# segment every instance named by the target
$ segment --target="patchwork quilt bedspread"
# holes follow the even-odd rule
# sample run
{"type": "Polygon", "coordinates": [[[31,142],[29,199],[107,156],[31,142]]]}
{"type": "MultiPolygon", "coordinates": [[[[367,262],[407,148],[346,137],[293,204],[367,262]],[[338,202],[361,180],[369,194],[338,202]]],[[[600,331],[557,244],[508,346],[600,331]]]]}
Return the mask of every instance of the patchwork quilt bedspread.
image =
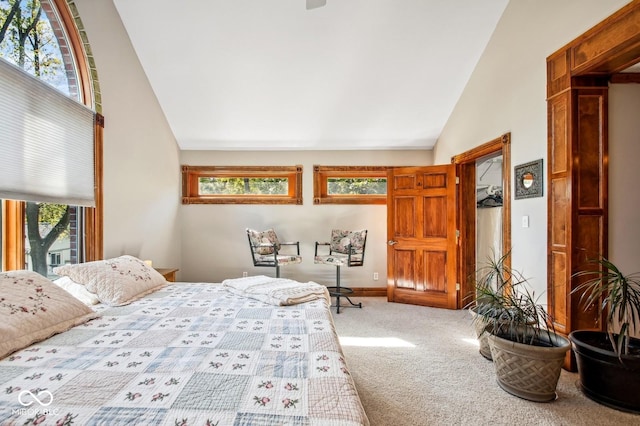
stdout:
{"type": "Polygon", "coordinates": [[[102,316],[10,355],[0,361],[0,424],[5,425],[289,425],[369,425],[339,345],[327,302],[323,299],[292,306],[272,306],[259,301],[230,294],[221,285],[200,283],[175,283],[128,305],[112,308],[100,306],[102,316]]]}

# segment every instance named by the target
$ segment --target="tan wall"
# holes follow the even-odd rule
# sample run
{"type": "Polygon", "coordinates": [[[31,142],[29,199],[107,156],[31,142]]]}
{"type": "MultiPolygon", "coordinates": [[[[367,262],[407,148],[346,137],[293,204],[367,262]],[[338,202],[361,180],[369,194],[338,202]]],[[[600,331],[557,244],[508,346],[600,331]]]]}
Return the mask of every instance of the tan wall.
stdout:
{"type": "Polygon", "coordinates": [[[344,151],[235,152],[213,151],[181,151],[181,164],[196,165],[303,165],[303,205],[182,205],[182,279],[189,281],[219,282],[223,279],[240,276],[245,271],[251,275],[260,274],[274,276],[273,268],[253,268],[245,231],[247,227],[260,230],[274,227],[280,239],[290,241],[300,240],[303,263],[281,268],[281,276],[302,281],[314,281],[325,284],[335,281],[335,268],[313,263],[314,241],[327,241],[333,228],[350,229],[368,229],[368,236],[364,266],[350,269],[343,268],[344,285],[351,285],[355,287],[386,287],[386,205],[313,205],[313,165],[428,165],[432,164],[432,151],[368,151],[364,152],[344,151]],[[379,272],[379,281],[373,280],[373,272],[379,272]]]}
{"type": "MultiPolygon", "coordinates": [[[[507,132],[511,132],[512,148],[512,166],[543,158],[546,174],[547,126],[546,93],[546,57],[629,2],[628,0],[613,0],[605,2],[598,0],[538,0],[534,1],[510,1],[488,45],[436,145],[434,159],[436,164],[449,163],[451,156],[462,152],[507,132]]],[[[543,197],[512,201],[512,244],[513,266],[531,280],[537,295],[546,291],[546,264],[547,206],[545,181],[545,193],[543,197]],[[521,228],[522,216],[529,216],[530,228],[521,228]]]]}
{"type": "Polygon", "coordinates": [[[98,71],[105,124],[104,137],[104,253],[106,257],[128,254],[151,260],[158,266],[179,266],[181,255],[179,227],[179,197],[180,183],[178,147],[119,18],[111,0],[75,0],[89,40],[98,71]]]}

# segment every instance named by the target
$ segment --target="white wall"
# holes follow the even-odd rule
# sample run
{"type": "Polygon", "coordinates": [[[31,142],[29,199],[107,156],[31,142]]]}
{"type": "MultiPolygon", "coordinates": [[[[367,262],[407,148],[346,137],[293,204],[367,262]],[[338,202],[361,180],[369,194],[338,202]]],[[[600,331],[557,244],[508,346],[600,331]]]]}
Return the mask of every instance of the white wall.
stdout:
{"type": "Polygon", "coordinates": [[[640,157],[640,123],[638,116],[640,109],[640,84],[616,84],[610,85],[609,96],[609,208],[610,215],[609,226],[609,258],[626,274],[640,271],[640,261],[639,257],[640,249],[640,193],[635,177],[640,157]]]}
{"type": "MultiPolygon", "coordinates": [[[[511,132],[512,154],[512,166],[543,158],[546,175],[547,125],[546,92],[546,57],[628,3],[628,0],[544,0],[528,1],[516,0],[509,3],[488,45],[442,133],[435,147],[434,164],[449,163],[452,156],[458,154],[507,132],[511,132]]],[[[512,242],[513,266],[530,279],[537,295],[546,291],[546,270],[547,202],[545,193],[543,197],[512,201],[512,242]],[[521,228],[521,218],[527,214],[530,219],[530,228],[521,228]]]]}
{"type": "MultiPolygon", "coordinates": [[[[244,235],[244,227],[277,227],[283,239],[301,239],[304,264],[296,267],[296,277],[324,282],[333,279],[333,270],[312,263],[313,241],[324,240],[332,227],[367,227],[371,232],[365,268],[345,272],[345,281],[357,279],[355,286],[383,287],[386,273],[386,211],[384,206],[312,206],[312,164],[357,165],[413,165],[448,164],[453,156],[510,131],[512,138],[512,166],[540,158],[546,159],[546,57],[624,5],[628,0],[543,0],[510,2],[489,44],[441,135],[435,151],[351,152],[179,152],[173,136],[146,78],[111,0],[75,0],[90,43],[98,71],[105,122],[104,175],[105,203],[105,257],[127,253],[153,260],[156,266],[181,267],[178,279],[214,281],[242,273],[271,273],[267,268],[252,269],[244,235]],[[300,164],[304,166],[304,206],[184,206],[180,204],[180,163],[229,165],[300,164]],[[375,282],[371,278],[374,271],[380,272],[381,281],[375,282]]],[[[528,275],[541,291],[546,287],[546,195],[541,198],[512,201],[513,265],[528,275]],[[530,215],[531,228],[519,227],[522,215],[530,215]]],[[[625,265],[635,262],[631,253],[637,253],[637,247],[627,248],[632,238],[625,238],[631,228],[612,219],[619,202],[636,203],[627,195],[618,195],[611,193],[610,252],[612,258],[626,254],[625,265]]],[[[616,153],[615,140],[633,138],[633,129],[621,134],[611,129],[611,156],[621,156],[624,161],[633,161],[631,155],[616,153]]],[[[618,187],[617,178],[612,175],[612,188],[618,187]]],[[[283,268],[283,276],[295,274],[283,268]]]]}
{"type": "Polygon", "coordinates": [[[181,206],[182,226],[182,280],[193,281],[219,282],[225,278],[238,277],[245,271],[251,275],[262,274],[274,276],[274,268],[253,268],[245,230],[247,227],[261,230],[273,227],[282,241],[300,241],[303,264],[281,267],[281,276],[302,281],[310,280],[325,284],[335,281],[335,268],[325,265],[314,265],[313,260],[315,241],[328,241],[332,228],[351,229],[368,229],[368,234],[364,266],[356,268],[342,268],[343,285],[358,287],[386,287],[386,205],[313,205],[313,165],[366,165],[371,166],[432,165],[432,150],[416,151],[368,151],[364,152],[346,151],[231,152],[217,151],[181,151],[181,165],[303,165],[303,205],[185,205],[181,206]],[[373,272],[379,272],[379,281],[373,280],[373,272]]]}
{"type": "Polygon", "coordinates": [[[179,267],[181,258],[179,226],[180,180],[178,147],[119,18],[111,0],[74,0],[86,31],[98,72],[105,125],[104,134],[104,256],[109,257],[127,254],[153,260],[154,266],[179,267]]]}

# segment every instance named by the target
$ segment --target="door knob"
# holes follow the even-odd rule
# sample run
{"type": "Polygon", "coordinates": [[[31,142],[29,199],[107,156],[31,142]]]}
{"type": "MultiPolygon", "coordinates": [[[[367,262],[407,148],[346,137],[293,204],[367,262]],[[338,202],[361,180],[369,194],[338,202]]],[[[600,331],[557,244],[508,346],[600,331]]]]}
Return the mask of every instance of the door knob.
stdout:
{"type": "Polygon", "coordinates": [[[388,243],[388,245],[392,246],[398,243],[396,242],[398,241],[390,240],[389,240],[388,243]]]}

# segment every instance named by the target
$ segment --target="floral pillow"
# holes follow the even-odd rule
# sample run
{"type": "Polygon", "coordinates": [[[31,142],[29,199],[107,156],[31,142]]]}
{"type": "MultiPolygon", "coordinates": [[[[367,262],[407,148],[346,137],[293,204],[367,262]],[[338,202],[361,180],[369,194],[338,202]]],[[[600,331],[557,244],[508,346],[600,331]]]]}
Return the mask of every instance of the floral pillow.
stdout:
{"type": "Polygon", "coordinates": [[[31,271],[21,270],[0,273],[0,334],[0,359],[13,352],[92,319],[100,315],[43,276],[31,271]]]}
{"type": "Polygon", "coordinates": [[[95,294],[101,302],[113,306],[126,305],[168,284],[163,276],[140,259],[127,255],[100,261],[89,262],[78,264],[69,264],[54,268],[53,272],[58,275],[68,277],[75,282],[84,285],[90,292],[95,294]]]}

